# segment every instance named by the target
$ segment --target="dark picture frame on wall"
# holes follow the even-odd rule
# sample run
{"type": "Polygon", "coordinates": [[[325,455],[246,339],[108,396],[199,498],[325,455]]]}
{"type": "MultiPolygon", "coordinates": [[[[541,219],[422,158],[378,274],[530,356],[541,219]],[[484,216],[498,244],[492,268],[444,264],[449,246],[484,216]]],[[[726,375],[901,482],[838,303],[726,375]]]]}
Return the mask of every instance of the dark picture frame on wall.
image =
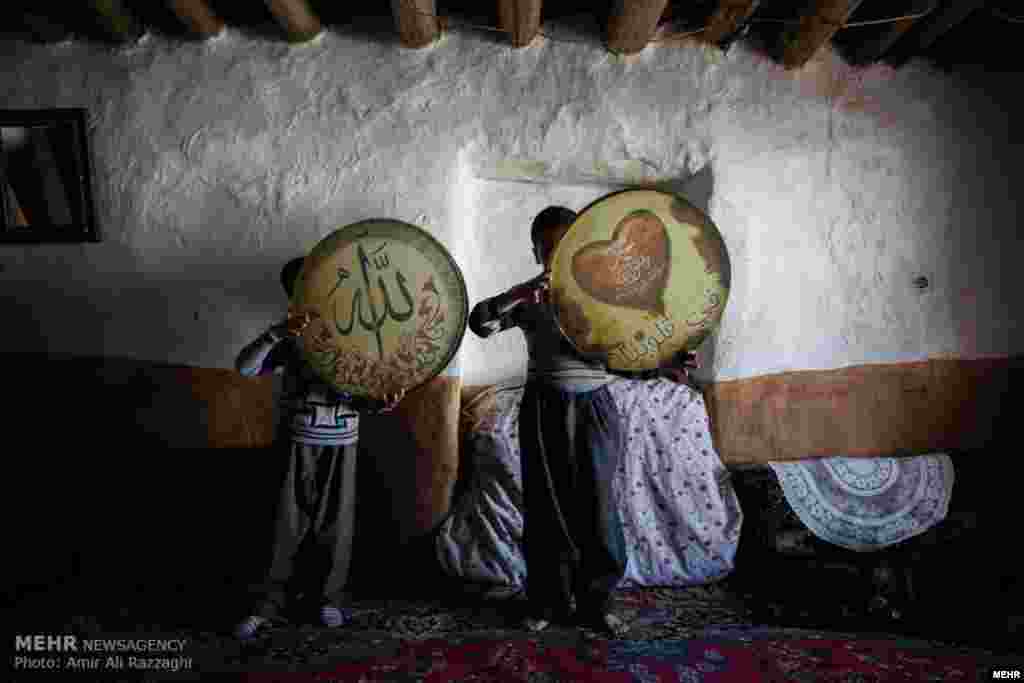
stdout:
{"type": "Polygon", "coordinates": [[[92,163],[88,141],[87,112],[85,108],[56,108],[52,109],[0,110],[0,243],[35,244],[100,242],[100,236],[96,219],[92,180],[92,163]]]}

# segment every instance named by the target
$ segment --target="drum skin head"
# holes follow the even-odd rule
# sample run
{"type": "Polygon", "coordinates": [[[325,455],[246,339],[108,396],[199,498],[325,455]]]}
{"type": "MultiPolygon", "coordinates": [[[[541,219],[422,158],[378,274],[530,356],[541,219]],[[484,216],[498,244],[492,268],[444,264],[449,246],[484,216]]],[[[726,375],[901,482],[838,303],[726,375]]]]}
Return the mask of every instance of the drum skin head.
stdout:
{"type": "Polygon", "coordinates": [[[604,363],[609,369],[625,372],[651,370],[668,364],[680,351],[694,352],[720,322],[729,294],[731,269],[727,248],[717,228],[706,215],[680,196],[658,190],[624,190],[602,197],[581,212],[556,248],[551,263],[551,302],[562,333],[584,357],[604,363]]]}
{"type": "Polygon", "coordinates": [[[303,354],[315,371],[334,389],[382,401],[388,393],[415,388],[443,371],[456,353],[466,330],[468,315],[468,297],[462,273],[448,251],[427,232],[411,224],[389,219],[371,219],[343,227],[326,236],[310,251],[296,280],[291,304],[293,311],[314,313],[316,317],[299,339],[303,354]]]}

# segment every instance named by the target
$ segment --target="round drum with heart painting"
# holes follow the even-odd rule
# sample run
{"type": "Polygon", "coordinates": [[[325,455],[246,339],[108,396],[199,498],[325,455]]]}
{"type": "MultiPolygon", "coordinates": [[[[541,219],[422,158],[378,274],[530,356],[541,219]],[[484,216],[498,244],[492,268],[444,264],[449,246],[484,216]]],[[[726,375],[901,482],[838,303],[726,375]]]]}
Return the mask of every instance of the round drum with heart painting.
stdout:
{"type": "Polygon", "coordinates": [[[583,355],[603,361],[609,369],[627,372],[649,370],[665,365],[681,351],[694,351],[720,322],[730,289],[730,263],[723,237],[708,216],[681,197],[668,192],[646,189],[621,191],[602,197],[581,212],[552,255],[551,300],[561,331],[583,355]]]}

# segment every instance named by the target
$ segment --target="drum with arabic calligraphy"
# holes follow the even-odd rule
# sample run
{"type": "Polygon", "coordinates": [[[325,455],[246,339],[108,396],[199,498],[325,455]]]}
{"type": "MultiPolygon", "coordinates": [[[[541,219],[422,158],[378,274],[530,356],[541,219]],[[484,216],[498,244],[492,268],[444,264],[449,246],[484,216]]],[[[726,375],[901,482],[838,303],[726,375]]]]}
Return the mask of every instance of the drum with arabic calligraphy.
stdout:
{"type": "Polygon", "coordinates": [[[669,192],[645,189],[620,191],[603,197],[581,211],[554,251],[551,267],[551,302],[562,333],[583,356],[603,362],[612,371],[637,372],[665,366],[681,351],[693,352],[720,322],[729,294],[731,269],[728,253],[720,232],[707,215],[681,197],[669,192]]]}
{"type": "Polygon", "coordinates": [[[316,314],[300,338],[300,345],[307,360],[323,379],[338,390],[378,400],[395,391],[412,389],[442,372],[456,354],[467,326],[468,298],[462,273],[448,251],[432,236],[416,226],[396,220],[374,218],[338,229],[321,240],[305,259],[293,290],[292,310],[316,314]]]}

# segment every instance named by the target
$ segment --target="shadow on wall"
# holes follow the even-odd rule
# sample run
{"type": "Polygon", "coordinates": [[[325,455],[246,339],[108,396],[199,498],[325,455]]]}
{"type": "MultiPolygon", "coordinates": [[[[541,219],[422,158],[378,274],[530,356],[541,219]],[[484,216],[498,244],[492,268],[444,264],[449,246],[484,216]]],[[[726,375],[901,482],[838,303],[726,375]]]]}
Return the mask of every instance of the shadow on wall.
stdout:
{"type": "MultiPolygon", "coordinates": [[[[166,594],[244,593],[245,586],[259,581],[269,561],[270,533],[287,458],[271,444],[211,448],[237,420],[223,410],[244,412],[264,429],[276,422],[276,410],[264,404],[272,393],[267,383],[258,386],[227,371],[205,370],[110,358],[65,357],[48,354],[8,354],[8,380],[20,390],[5,416],[22,431],[23,455],[12,459],[6,475],[22,491],[33,491],[20,504],[21,521],[12,528],[11,547],[21,549],[7,559],[9,581],[3,596],[9,602],[62,585],[75,587],[75,602],[118,598],[141,588],[166,594]],[[231,401],[219,400],[226,391],[231,401]]],[[[357,468],[358,499],[351,584],[367,589],[393,579],[402,568],[378,561],[382,550],[395,551],[413,535],[401,522],[416,500],[415,444],[410,434],[385,418],[367,420],[357,468]]]]}
{"type": "Polygon", "coordinates": [[[286,302],[276,277],[281,265],[276,260],[260,263],[229,263],[206,267],[193,264],[178,275],[148,276],[107,259],[100,263],[82,260],[59,268],[38,260],[6,266],[0,285],[13,295],[0,299],[0,315],[5,322],[5,336],[0,351],[45,352],[146,359],[158,362],[181,362],[208,367],[229,367],[238,348],[211,349],[211,340],[236,339],[239,324],[256,319],[267,325],[283,317],[286,302]]]}
{"type": "MultiPolygon", "coordinates": [[[[0,299],[0,315],[5,321],[9,386],[16,387],[6,424],[18,425],[25,454],[13,460],[7,477],[21,489],[35,491],[35,503],[24,503],[25,520],[14,529],[13,547],[31,551],[17,553],[8,561],[11,579],[4,596],[9,601],[33,590],[73,583],[101,596],[141,586],[208,588],[254,581],[265,566],[270,521],[275,509],[283,459],[256,434],[273,427],[272,394],[225,369],[163,364],[132,358],[123,349],[151,358],[202,357],[213,339],[231,338],[243,319],[266,325],[282,316],[286,305],[277,276],[284,259],[220,265],[221,279],[211,276],[214,267],[194,263],[179,279],[143,277],[133,261],[120,262],[115,245],[99,245],[110,271],[87,259],[51,266],[48,251],[31,260],[8,259],[2,288],[16,295],[0,299]]],[[[352,583],[374,585],[383,573],[378,559],[381,545],[392,549],[413,535],[404,520],[415,512],[417,471],[415,465],[413,436],[382,419],[368,420],[358,471],[359,498],[352,583]]],[[[222,350],[231,359],[239,348],[222,350]]]]}
{"type": "Polygon", "coordinates": [[[1020,231],[1022,217],[1019,186],[1024,177],[1024,141],[1018,124],[1024,114],[1024,103],[1003,74],[989,72],[980,66],[962,66],[957,69],[956,87],[960,95],[938,111],[946,128],[955,132],[954,158],[950,162],[955,166],[947,224],[939,237],[949,245],[941,251],[947,262],[939,266],[941,272],[950,273],[951,282],[934,281],[929,289],[930,294],[947,296],[952,309],[959,354],[964,357],[996,353],[1014,353],[1024,349],[1024,300],[1018,295],[1024,286],[1024,271],[1019,267],[1024,255],[1024,244],[1020,231]]]}
{"type": "MultiPolygon", "coordinates": [[[[114,365],[106,359],[39,354],[8,354],[10,382],[19,390],[6,416],[24,432],[24,457],[13,458],[7,477],[21,489],[35,492],[31,499],[21,502],[23,523],[16,525],[13,547],[25,549],[9,558],[12,595],[19,595],[25,587],[53,585],[87,576],[115,585],[132,585],[157,578],[146,567],[162,566],[165,576],[185,579],[191,574],[179,571],[187,563],[237,535],[228,535],[207,545],[202,535],[215,526],[216,516],[210,513],[206,490],[220,482],[226,491],[231,489],[221,471],[226,461],[201,453],[208,424],[192,410],[185,420],[181,407],[193,403],[190,386],[184,382],[153,382],[156,373],[150,364],[126,360],[114,365]],[[177,452],[167,449],[169,440],[182,446],[177,452]]],[[[257,466],[266,459],[254,457],[257,466]]]]}

